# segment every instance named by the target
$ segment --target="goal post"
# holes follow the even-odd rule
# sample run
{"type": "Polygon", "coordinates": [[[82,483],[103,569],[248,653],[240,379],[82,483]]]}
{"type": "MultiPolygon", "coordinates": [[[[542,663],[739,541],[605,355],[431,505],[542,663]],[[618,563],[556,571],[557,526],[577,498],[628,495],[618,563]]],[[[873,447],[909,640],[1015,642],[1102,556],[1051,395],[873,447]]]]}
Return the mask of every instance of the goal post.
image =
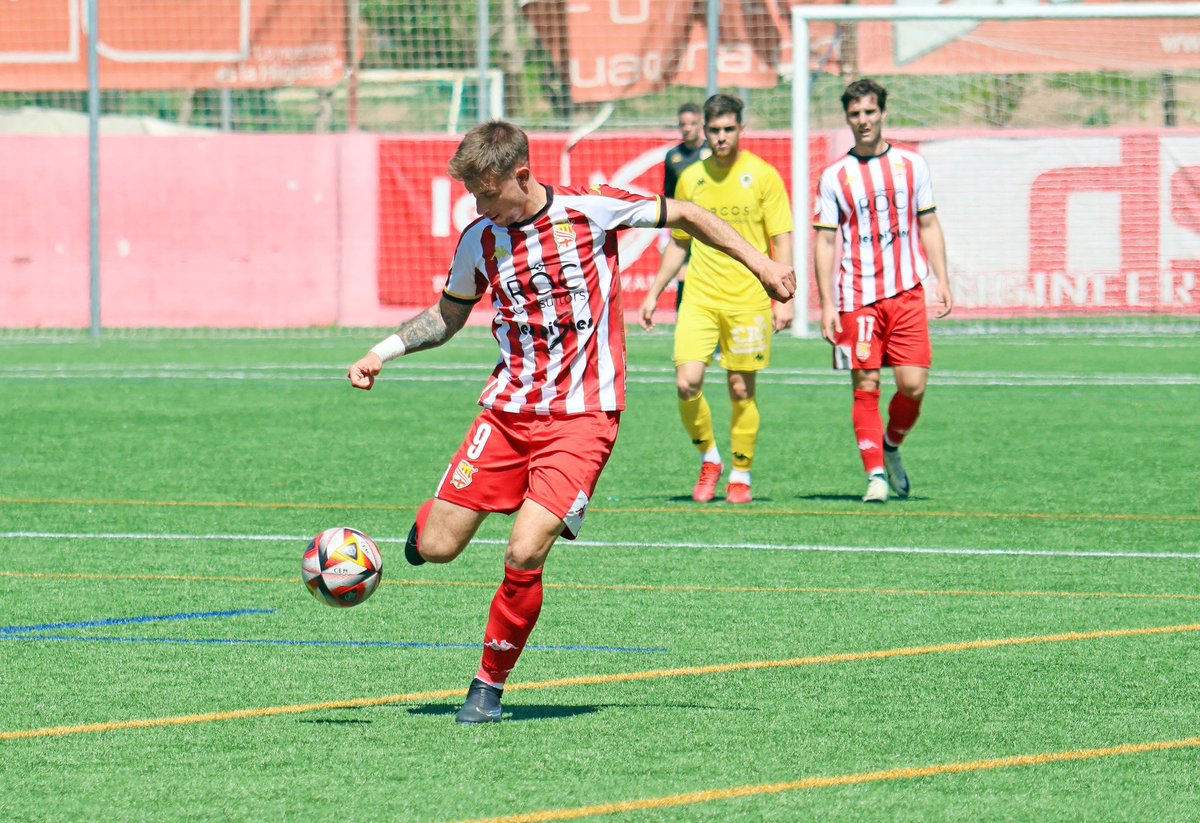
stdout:
{"type": "MultiPolygon", "coordinates": [[[[979,319],[1027,315],[1071,318],[1068,323],[1081,316],[1184,315],[1196,321],[1200,274],[1200,131],[1195,116],[1182,128],[1174,121],[1175,99],[1162,93],[1167,128],[1148,126],[1140,133],[1106,126],[1104,120],[1010,126],[896,127],[894,115],[886,133],[898,142],[958,149],[975,144],[976,157],[947,169],[931,161],[935,191],[951,257],[951,279],[961,307],[956,316],[979,319]],[[968,237],[972,266],[955,265],[955,243],[968,237]],[[1053,230],[1038,233],[1034,220],[1052,213],[1053,230]],[[1027,161],[1033,152],[1044,154],[1044,168],[1027,161]],[[1142,227],[1127,225],[1145,207],[1142,227]],[[1028,153],[1019,145],[1004,147],[1005,141],[1025,141],[1028,153]],[[1000,220],[979,219],[990,211],[1000,220]],[[968,169],[978,180],[963,180],[968,169]],[[961,207],[974,221],[954,212],[961,207]]],[[[794,255],[799,280],[794,335],[814,335],[810,236],[815,182],[812,141],[822,133],[830,147],[828,162],[853,145],[847,127],[827,113],[822,127],[814,125],[814,78],[808,59],[815,51],[816,27],[827,23],[823,42],[832,44],[851,31],[860,46],[880,47],[880,24],[922,23],[925,41],[938,38],[938,22],[953,30],[947,40],[985,23],[1034,23],[1044,28],[1061,21],[1129,22],[1128,29],[1152,21],[1175,21],[1168,35],[1141,32],[1161,43],[1161,65],[1147,67],[1146,55],[1129,56],[1107,43],[1081,44],[1094,50],[1085,58],[1078,47],[1064,57],[1051,47],[1031,57],[1053,81],[1090,72],[1099,77],[1108,71],[1150,75],[1173,95],[1173,71],[1180,66],[1194,80],[1200,52],[1200,3],[1120,2],[1087,4],[796,6],[791,7],[792,88],[791,94],[794,255]],[[876,24],[869,33],[858,29],[859,24],[876,24]]],[[[992,66],[981,56],[972,69],[983,77],[1013,77],[1011,55],[992,66]]],[[[1008,47],[993,35],[973,38],[983,56],[1008,47]]],[[[868,72],[843,55],[841,83],[868,72]]],[[[901,43],[888,29],[889,60],[901,65],[901,43]]],[[[922,44],[908,42],[903,58],[918,63],[922,44]]],[[[839,91],[827,90],[825,105],[831,102],[840,121],[839,91]]],[[[902,96],[889,98],[889,114],[906,104],[902,96]]],[[[895,75],[879,78],[887,85],[906,70],[897,68],[895,75]]],[[[937,75],[936,67],[917,71],[937,75]]]]}

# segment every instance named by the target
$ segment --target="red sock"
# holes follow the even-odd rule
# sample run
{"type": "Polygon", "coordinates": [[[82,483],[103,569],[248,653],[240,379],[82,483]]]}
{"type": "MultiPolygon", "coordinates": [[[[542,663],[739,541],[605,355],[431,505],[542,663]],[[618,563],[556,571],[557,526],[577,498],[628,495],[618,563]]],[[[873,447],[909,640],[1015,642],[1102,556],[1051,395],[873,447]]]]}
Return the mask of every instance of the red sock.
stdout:
{"type": "Polygon", "coordinates": [[[901,445],[906,436],[915,425],[920,414],[921,400],[912,398],[897,392],[890,401],[889,408],[889,420],[886,432],[886,442],[893,447],[901,445]]]}
{"type": "Polygon", "coordinates": [[[539,616],[543,601],[542,569],[523,571],[506,566],[504,579],[492,602],[486,632],[481,666],[477,677],[495,685],[503,685],[508,675],[514,667],[539,616]]]}
{"type": "Polygon", "coordinates": [[[879,411],[880,391],[854,390],[853,395],[853,423],[862,460],[867,474],[882,473],[884,469],[882,448],[883,426],[879,411]]]}

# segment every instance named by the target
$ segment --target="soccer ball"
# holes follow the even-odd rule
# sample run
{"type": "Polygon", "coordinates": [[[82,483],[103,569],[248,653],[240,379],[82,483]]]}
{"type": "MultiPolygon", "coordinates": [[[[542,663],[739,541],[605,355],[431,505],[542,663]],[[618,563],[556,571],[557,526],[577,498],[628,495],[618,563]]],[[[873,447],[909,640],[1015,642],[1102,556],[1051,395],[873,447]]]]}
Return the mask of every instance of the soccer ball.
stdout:
{"type": "Polygon", "coordinates": [[[305,585],[314,598],[334,607],[350,607],[363,603],[374,591],[380,582],[382,570],[382,557],[374,541],[360,531],[346,527],[336,527],[325,530],[310,542],[303,557],[302,576],[305,585]]]}

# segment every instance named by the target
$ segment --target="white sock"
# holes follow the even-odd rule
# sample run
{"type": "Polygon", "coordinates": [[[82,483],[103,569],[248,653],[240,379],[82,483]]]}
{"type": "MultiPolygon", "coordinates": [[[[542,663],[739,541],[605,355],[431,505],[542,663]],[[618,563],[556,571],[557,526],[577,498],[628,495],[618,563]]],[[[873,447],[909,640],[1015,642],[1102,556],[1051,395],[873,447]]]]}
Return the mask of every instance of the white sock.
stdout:
{"type": "Polygon", "coordinates": [[[730,472],[729,481],[731,483],[739,483],[747,485],[751,485],[751,475],[749,471],[734,470],[730,472]]]}
{"type": "Polygon", "coordinates": [[[708,463],[720,464],[722,462],[719,451],[715,446],[703,455],[702,461],[708,463]]]}

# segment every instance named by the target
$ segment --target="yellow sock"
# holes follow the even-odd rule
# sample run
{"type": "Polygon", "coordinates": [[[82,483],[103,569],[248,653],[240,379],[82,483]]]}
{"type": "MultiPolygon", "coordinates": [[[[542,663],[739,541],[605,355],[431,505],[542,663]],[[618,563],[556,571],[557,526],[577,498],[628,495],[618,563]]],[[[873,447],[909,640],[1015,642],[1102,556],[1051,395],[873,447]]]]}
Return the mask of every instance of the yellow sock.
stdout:
{"type": "Polygon", "coordinates": [[[678,399],[680,417],[685,429],[694,444],[702,454],[715,447],[715,439],[710,408],[702,392],[690,400],[678,399]]]}
{"type": "Polygon", "coordinates": [[[752,466],[760,423],[760,417],[756,401],[752,398],[747,400],[732,402],[731,443],[734,470],[749,472],[752,466]]]}

